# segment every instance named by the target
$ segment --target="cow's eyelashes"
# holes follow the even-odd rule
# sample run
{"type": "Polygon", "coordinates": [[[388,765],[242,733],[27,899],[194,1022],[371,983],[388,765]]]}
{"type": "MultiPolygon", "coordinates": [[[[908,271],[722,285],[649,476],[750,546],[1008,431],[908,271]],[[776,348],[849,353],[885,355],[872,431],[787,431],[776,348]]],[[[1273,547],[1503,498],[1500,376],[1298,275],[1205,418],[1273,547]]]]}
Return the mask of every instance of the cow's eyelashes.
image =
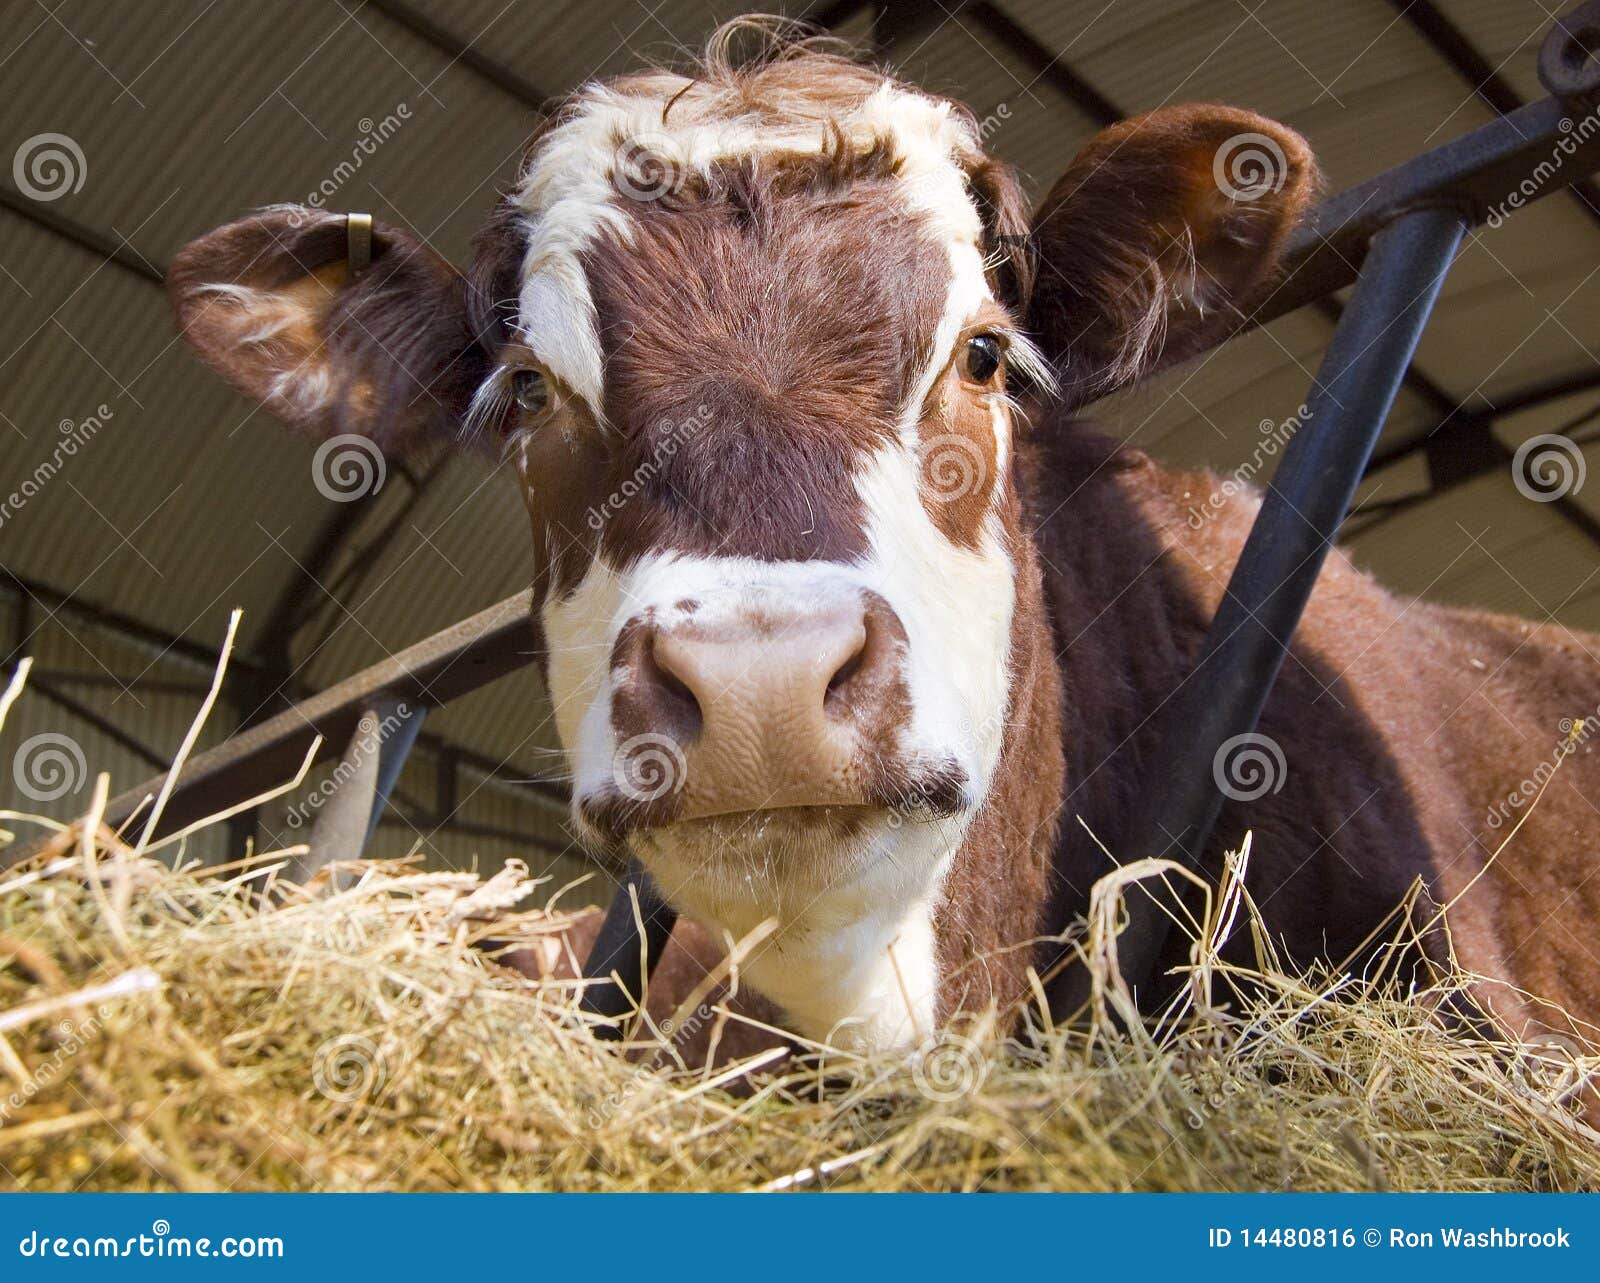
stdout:
{"type": "Polygon", "coordinates": [[[984,333],[971,336],[964,345],[960,360],[961,375],[966,381],[976,384],[987,384],[999,373],[1004,354],[1004,347],[1001,340],[994,334],[984,333]]]}

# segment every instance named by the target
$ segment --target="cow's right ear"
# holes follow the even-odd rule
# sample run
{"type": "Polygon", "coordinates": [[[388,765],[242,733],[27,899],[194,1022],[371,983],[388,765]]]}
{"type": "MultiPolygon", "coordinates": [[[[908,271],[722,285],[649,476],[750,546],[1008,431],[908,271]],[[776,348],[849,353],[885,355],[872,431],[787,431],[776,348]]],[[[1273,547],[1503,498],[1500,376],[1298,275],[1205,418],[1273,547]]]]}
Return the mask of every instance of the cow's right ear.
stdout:
{"type": "Polygon", "coordinates": [[[244,393],[302,432],[318,437],[357,432],[397,451],[430,434],[454,433],[490,363],[469,322],[463,276],[451,265],[407,234],[357,215],[333,214],[300,206],[267,208],[194,240],[180,251],[169,274],[168,289],[183,335],[203,360],[244,393]]]}

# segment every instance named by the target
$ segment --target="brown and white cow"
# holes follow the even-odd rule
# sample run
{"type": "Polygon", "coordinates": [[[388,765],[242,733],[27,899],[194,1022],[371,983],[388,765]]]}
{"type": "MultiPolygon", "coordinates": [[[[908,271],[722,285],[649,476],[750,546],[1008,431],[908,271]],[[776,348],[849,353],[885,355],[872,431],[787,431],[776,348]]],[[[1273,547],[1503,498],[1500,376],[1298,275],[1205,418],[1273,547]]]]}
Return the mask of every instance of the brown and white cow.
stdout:
{"type": "MultiPolygon", "coordinates": [[[[1109,846],[1136,804],[1149,717],[1186,671],[1258,504],[1244,493],[1191,520],[1219,479],[1170,473],[1071,419],[1072,408],[1226,332],[1267,282],[1316,181],[1307,144],[1285,126],[1224,106],[1167,108],[1107,130],[1074,160],[1030,223],[1016,178],[985,152],[969,111],[803,42],[741,67],[714,50],[692,76],[654,70],[579,90],[540,130],[463,275],[405,232],[379,224],[368,270],[349,271],[345,218],[297,206],[264,210],[191,243],[172,269],[171,292],[189,342],[232,383],[309,434],[364,433],[390,448],[464,433],[504,455],[531,514],[538,650],[573,785],[573,827],[590,842],[636,853],[677,908],[721,937],[780,921],[743,973],[806,1036],[875,1049],[910,1043],[957,1010],[1024,999],[1036,938],[1060,930],[1109,846]],[[1280,167],[1268,183],[1220,183],[1218,158],[1243,136],[1280,167]]],[[[1600,706],[1600,641],[1559,628],[1399,601],[1334,554],[1260,726],[1285,754],[1283,789],[1226,810],[1211,855],[1255,830],[1251,884],[1271,930],[1292,958],[1345,958],[1419,878],[1455,911],[1456,946],[1465,964],[1600,1017],[1599,769],[1587,748],[1572,754],[1499,862],[1491,808],[1560,743],[1558,724],[1600,706]]]]}

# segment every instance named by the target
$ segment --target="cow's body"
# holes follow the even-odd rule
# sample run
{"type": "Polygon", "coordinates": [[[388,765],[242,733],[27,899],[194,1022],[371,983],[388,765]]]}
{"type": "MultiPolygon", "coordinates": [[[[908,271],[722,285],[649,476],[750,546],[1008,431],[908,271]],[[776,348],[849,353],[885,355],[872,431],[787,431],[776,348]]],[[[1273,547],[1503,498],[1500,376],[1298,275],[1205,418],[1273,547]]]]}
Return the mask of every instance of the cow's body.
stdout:
{"type": "MultiPolygon", "coordinates": [[[[1396,597],[1335,551],[1318,582],[1258,729],[1282,750],[1282,790],[1226,806],[1211,843],[1209,871],[1215,877],[1224,850],[1254,832],[1248,885],[1279,948],[1294,962],[1345,961],[1392,915],[1416,878],[1445,905],[1458,960],[1471,971],[1508,981],[1483,993],[1496,1011],[1519,1026],[1540,1014],[1511,990],[1514,984],[1588,1019],[1600,1016],[1600,971],[1595,928],[1600,915],[1600,638],[1544,622],[1446,608],[1396,597]],[[1528,793],[1548,778],[1548,787],[1530,810],[1528,793]]],[[[1117,837],[1139,794],[1152,714],[1188,671],[1260,503],[1254,492],[1239,492],[1196,530],[1190,514],[1225,483],[1215,475],[1162,471],[1140,452],[1117,450],[1080,427],[1048,439],[1032,486],[1063,675],[1067,790],[1056,862],[1071,904],[1103,861],[1088,832],[1118,852],[1117,837]]],[[[1166,962],[1180,964],[1187,941],[1173,939],[1166,962]]]]}
{"type": "MultiPolygon", "coordinates": [[[[913,1044],[958,1010],[1023,1001],[1039,937],[1060,931],[1138,798],[1150,716],[1185,673],[1255,510],[1248,494],[1209,505],[1216,479],[1178,476],[1100,443],[1070,409],[1228,331],[1266,281],[1315,186],[1309,149],[1291,130],[1229,107],[1174,107],[1105,131],[1072,163],[1030,224],[1016,178],[985,153],[971,113],[876,72],[797,44],[747,69],[715,52],[694,78],[657,71],[582,90],[542,128],[464,278],[398,229],[376,228],[370,271],[344,270],[344,220],[312,210],[269,209],[199,240],[179,257],[171,287],[190,340],[236,384],[309,432],[366,431],[392,444],[465,422],[509,459],[532,519],[538,652],[573,781],[575,831],[638,856],[671,902],[722,940],[778,926],[745,960],[742,973],[806,1037],[873,1049],[913,1044]]],[[[1570,962],[1594,916],[1595,764],[1576,752],[1501,862],[1485,873],[1490,809],[1557,747],[1560,718],[1586,719],[1600,706],[1600,644],[1528,625],[1400,603],[1334,556],[1261,725],[1285,755],[1285,787],[1222,817],[1217,848],[1257,831],[1250,887],[1292,957],[1343,959],[1420,878],[1439,901],[1467,892],[1453,919],[1463,962],[1599,1015],[1596,960],[1570,962]]]]}

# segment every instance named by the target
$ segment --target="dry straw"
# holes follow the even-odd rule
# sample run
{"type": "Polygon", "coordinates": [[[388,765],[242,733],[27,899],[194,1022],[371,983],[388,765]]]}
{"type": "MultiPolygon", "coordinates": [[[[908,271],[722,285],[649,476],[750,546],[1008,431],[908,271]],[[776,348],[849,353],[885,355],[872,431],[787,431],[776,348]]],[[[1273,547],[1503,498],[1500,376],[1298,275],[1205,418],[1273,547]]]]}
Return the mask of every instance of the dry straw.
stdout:
{"type": "MultiPolygon", "coordinates": [[[[1218,950],[1234,931],[1262,933],[1246,890],[1248,843],[1190,933],[1193,960],[1181,998],[1152,1025],[1137,1022],[1114,965],[1119,902],[1130,881],[1173,873],[1169,865],[1133,864],[1100,886],[1081,944],[1097,973],[1092,1023],[1010,1040],[981,1018],[913,1054],[861,1059],[838,1051],[693,1071],[647,1037],[626,1056],[592,1038],[570,981],[534,982],[498,966],[474,941],[559,932],[566,917],[516,861],[490,880],[401,861],[368,861],[294,885],[281,875],[303,848],[258,852],[219,868],[185,861],[182,844],[138,852],[154,827],[119,836],[98,823],[105,783],[85,821],[58,829],[40,853],[0,876],[0,1186],[31,1189],[1092,1190],[1567,1190],[1600,1188],[1600,1138],[1582,1120],[1600,1058],[1575,1036],[1540,1045],[1448,1026],[1437,1014],[1469,981],[1452,976],[1425,993],[1403,993],[1384,975],[1288,974],[1263,946],[1252,969],[1226,966],[1218,950]]],[[[0,699],[0,718],[22,690],[21,675],[0,699]]]]}

